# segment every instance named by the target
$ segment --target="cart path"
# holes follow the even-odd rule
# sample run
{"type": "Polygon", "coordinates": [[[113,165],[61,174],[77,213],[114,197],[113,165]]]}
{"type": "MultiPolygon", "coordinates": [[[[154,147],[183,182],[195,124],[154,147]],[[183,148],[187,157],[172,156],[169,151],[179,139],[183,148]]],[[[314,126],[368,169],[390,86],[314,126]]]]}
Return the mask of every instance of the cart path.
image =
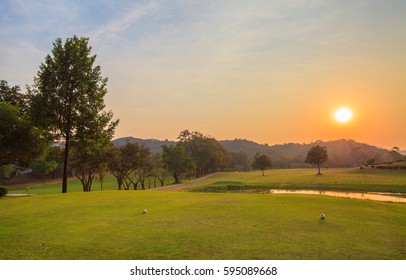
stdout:
{"type": "Polygon", "coordinates": [[[171,190],[180,191],[186,190],[190,188],[188,185],[191,183],[193,183],[210,177],[218,173],[213,173],[208,175],[207,175],[194,180],[190,181],[186,183],[176,184],[160,187],[148,189],[145,190],[150,191],[155,191],[168,190],[173,191],[171,190]]]}

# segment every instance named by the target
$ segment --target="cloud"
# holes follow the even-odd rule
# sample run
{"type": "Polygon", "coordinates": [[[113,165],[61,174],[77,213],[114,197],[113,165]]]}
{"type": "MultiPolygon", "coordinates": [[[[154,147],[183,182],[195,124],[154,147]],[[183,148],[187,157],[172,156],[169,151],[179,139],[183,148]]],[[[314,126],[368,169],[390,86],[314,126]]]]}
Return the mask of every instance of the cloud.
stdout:
{"type": "Polygon", "coordinates": [[[114,19],[105,25],[101,27],[94,32],[92,37],[93,37],[95,41],[99,41],[107,39],[113,37],[122,35],[122,33],[135,24],[140,19],[154,11],[157,7],[156,2],[150,1],[145,5],[136,5],[130,8],[128,12],[123,15],[119,17],[114,19]]]}

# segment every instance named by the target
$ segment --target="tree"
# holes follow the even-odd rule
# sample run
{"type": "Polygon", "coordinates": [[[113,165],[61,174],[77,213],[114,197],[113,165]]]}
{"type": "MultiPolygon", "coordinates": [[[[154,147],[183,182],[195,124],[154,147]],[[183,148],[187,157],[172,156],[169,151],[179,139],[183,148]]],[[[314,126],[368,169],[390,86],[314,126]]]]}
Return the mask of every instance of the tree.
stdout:
{"type": "Polygon", "coordinates": [[[395,146],[389,151],[389,152],[392,161],[400,161],[404,159],[403,155],[398,152],[400,151],[399,147],[395,146]]]}
{"type": "Polygon", "coordinates": [[[154,153],[152,157],[152,174],[154,178],[154,187],[156,187],[156,180],[157,178],[160,182],[161,186],[163,186],[165,185],[165,181],[170,175],[169,171],[164,167],[164,163],[163,161],[162,154],[160,153],[154,153]]]}
{"type": "Polygon", "coordinates": [[[191,132],[188,130],[183,130],[178,137],[179,145],[183,146],[186,152],[190,154],[196,166],[196,176],[202,176],[208,173],[217,171],[228,166],[230,162],[230,158],[229,154],[221,144],[215,139],[211,137],[205,136],[199,132],[191,132]]]}
{"type": "MultiPolygon", "coordinates": [[[[65,145],[64,152],[62,193],[67,193],[67,174],[70,148],[73,142],[82,140],[77,133],[80,127],[85,127],[90,123],[97,122],[96,119],[102,116],[110,121],[112,117],[112,112],[103,112],[104,106],[104,97],[107,92],[106,84],[108,79],[101,76],[101,70],[100,66],[94,66],[96,55],[91,55],[91,47],[88,46],[88,38],[74,36],[74,37],[66,39],[64,44],[61,38],[56,39],[53,45],[52,53],[46,56],[45,62],[41,64],[32,88],[29,88],[30,98],[29,111],[32,119],[35,125],[46,129],[51,132],[54,139],[63,140],[65,145]]],[[[111,127],[115,127],[119,123],[117,121],[110,123],[111,127]]]]}
{"type": "MultiPolygon", "coordinates": [[[[146,147],[138,145],[137,143],[133,143],[127,142],[126,144],[120,147],[112,147],[109,152],[108,166],[110,170],[115,177],[117,181],[118,185],[118,190],[121,190],[123,185],[125,181],[129,179],[130,174],[137,169],[140,165],[140,154],[143,154],[142,150],[147,149],[146,147]]],[[[133,180],[128,183],[135,183],[133,180]]],[[[127,186],[126,189],[130,189],[127,186]]]]}
{"type": "Polygon", "coordinates": [[[313,147],[308,151],[305,161],[306,163],[315,164],[317,164],[318,170],[318,174],[316,175],[321,175],[320,169],[320,165],[325,162],[328,158],[327,152],[327,148],[326,147],[322,147],[319,145],[317,145],[313,147]]]}
{"type": "Polygon", "coordinates": [[[111,145],[111,140],[114,134],[115,128],[117,124],[116,122],[110,122],[113,114],[103,112],[99,113],[97,110],[87,112],[84,115],[84,120],[79,122],[76,131],[76,139],[72,142],[73,154],[71,166],[75,169],[76,176],[81,182],[85,192],[91,191],[93,180],[97,170],[107,163],[108,160],[107,155],[111,145]]]}
{"type": "MultiPolygon", "coordinates": [[[[152,161],[151,154],[149,148],[146,147],[140,144],[139,149],[137,156],[137,162],[136,166],[133,171],[134,176],[135,174],[136,181],[132,180],[131,182],[134,186],[134,190],[138,189],[137,188],[138,182],[141,186],[141,189],[145,190],[145,180],[151,175],[152,165],[152,161]]],[[[131,179],[131,177],[128,178],[131,179]]]]}
{"type": "Polygon", "coordinates": [[[45,175],[46,175],[52,172],[57,168],[58,164],[58,162],[52,158],[52,154],[50,153],[51,149],[51,147],[49,147],[43,154],[35,159],[31,165],[32,172],[39,173],[44,181],[45,177],[45,175]]]}
{"type": "Polygon", "coordinates": [[[28,97],[28,96],[21,93],[20,87],[16,85],[11,87],[9,86],[7,81],[1,79],[0,84],[0,102],[6,102],[14,106],[19,108],[19,110],[24,111],[27,105],[28,97]]]}
{"type": "Polygon", "coordinates": [[[72,150],[73,150],[70,165],[73,169],[76,177],[80,180],[84,192],[88,192],[91,191],[93,180],[98,171],[100,176],[101,169],[107,164],[108,156],[107,157],[108,149],[111,144],[107,138],[104,142],[101,140],[92,140],[94,141],[88,139],[88,141],[82,141],[79,143],[75,143],[72,150]]]}
{"type": "Polygon", "coordinates": [[[234,170],[239,171],[249,171],[250,167],[250,163],[248,157],[244,151],[240,151],[238,152],[230,152],[231,162],[231,166],[234,170]]]}
{"type": "Polygon", "coordinates": [[[272,167],[272,163],[271,159],[268,155],[264,154],[262,154],[258,152],[255,156],[252,163],[252,167],[254,170],[258,170],[258,169],[262,171],[262,176],[264,176],[264,170],[265,170],[272,167]]]}
{"type": "Polygon", "coordinates": [[[42,138],[39,130],[33,127],[31,123],[24,115],[22,116],[18,108],[18,107],[13,106],[7,102],[0,102],[0,166],[8,164],[14,164],[23,167],[29,166],[33,160],[38,156],[41,155],[46,146],[44,139],[42,138]]]}
{"type": "Polygon", "coordinates": [[[193,160],[189,154],[185,150],[182,145],[169,146],[163,145],[162,148],[163,152],[162,153],[163,163],[166,169],[170,171],[175,180],[175,184],[181,183],[182,176],[186,173],[190,171],[194,166],[193,160]]]}

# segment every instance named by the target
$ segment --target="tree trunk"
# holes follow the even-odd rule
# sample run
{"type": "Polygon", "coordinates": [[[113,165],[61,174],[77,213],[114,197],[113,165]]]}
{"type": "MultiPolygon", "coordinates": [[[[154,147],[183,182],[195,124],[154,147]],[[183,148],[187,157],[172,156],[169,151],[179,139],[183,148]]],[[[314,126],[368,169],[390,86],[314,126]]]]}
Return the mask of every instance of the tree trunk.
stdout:
{"type": "Polygon", "coordinates": [[[63,176],[62,189],[62,193],[67,193],[67,177],[68,165],[69,147],[70,135],[69,131],[66,135],[65,149],[64,154],[63,176]]]}
{"type": "Polygon", "coordinates": [[[174,174],[173,175],[175,180],[174,184],[180,184],[180,181],[177,173],[176,173],[174,174]]]}
{"type": "Polygon", "coordinates": [[[318,174],[316,175],[321,175],[320,168],[320,163],[317,164],[318,168],[318,174]]]}

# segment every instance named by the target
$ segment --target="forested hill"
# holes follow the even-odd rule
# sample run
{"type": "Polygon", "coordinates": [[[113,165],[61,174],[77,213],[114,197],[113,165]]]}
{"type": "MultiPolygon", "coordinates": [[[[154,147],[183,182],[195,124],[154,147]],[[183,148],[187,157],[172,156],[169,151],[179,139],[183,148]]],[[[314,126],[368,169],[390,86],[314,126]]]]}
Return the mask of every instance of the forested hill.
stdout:
{"type": "Polygon", "coordinates": [[[118,146],[122,146],[128,142],[141,144],[149,148],[152,153],[162,152],[161,151],[161,146],[166,145],[171,146],[169,145],[174,145],[177,143],[174,141],[165,140],[149,139],[145,139],[130,137],[121,137],[123,138],[119,138],[112,141],[114,145],[118,146]]]}
{"type": "Polygon", "coordinates": [[[375,163],[380,163],[393,160],[391,152],[387,150],[373,146],[344,139],[325,142],[320,141],[304,144],[291,143],[268,146],[267,144],[260,144],[246,140],[237,139],[233,140],[220,141],[228,151],[233,152],[242,150],[251,158],[257,151],[268,154],[271,157],[274,167],[283,168],[291,168],[308,167],[309,165],[304,162],[308,150],[315,145],[319,145],[327,148],[329,160],[324,165],[331,167],[350,167],[359,166],[374,158],[375,163]]]}
{"type": "MultiPolygon", "coordinates": [[[[273,163],[273,167],[278,168],[291,168],[308,167],[309,165],[304,162],[307,153],[310,148],[316,145],[325,146],[327,149],[329,159],[324,165],[331,167],[352,167],[359,166],[374,158],[376,164],[393,160],[393,152],[384,149],[350,140],[344,139],[325,142],[320,141],[304,144],[291,143],[274,145],[270,146],[266,144],[259,144],[255,142],[243,139],[235,139],[233,140],[222,140],[218,141],[230,152],[236,152],[243,151],[251,160],[257,152],[264,153],[270,156],[273,163]]],[[[155,139],[143,139],[131,137],[126,137],[113,140],[114,144],[120,146],[128,142],[135,142],[149,147],[152,153],[161,152],[161,145],[173,145],[177,142],[166,140],[163,141],[155,139]]]]}

